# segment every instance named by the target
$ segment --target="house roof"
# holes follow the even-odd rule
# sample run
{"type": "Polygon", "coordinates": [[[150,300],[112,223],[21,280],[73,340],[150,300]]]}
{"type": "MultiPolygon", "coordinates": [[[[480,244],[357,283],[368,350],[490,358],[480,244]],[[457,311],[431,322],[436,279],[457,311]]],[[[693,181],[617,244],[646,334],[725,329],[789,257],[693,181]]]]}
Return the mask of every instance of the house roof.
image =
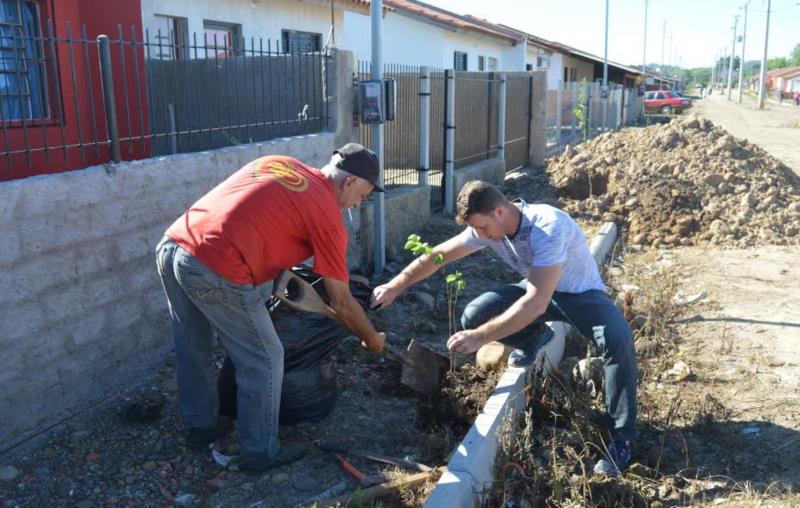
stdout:
{"type": "Polygon", "coordinates": [[[443,25],[452,29],[470,31],[497,38],[505,41],[514,43],[519,42],[517,38],[501,30],[476,23],[470,20],[465,16],[461,16],[446,10],[415,0],[384,0],[384,4],[393,8],[398,12],[403,12],[410,14],[423,20],[440,26],[443,25]]]}
{"type": "Polygon", "coordinates": [[[788,67],[784,68],[774,69],[766,74],[772,78],[783,77],[787,77],[796,75],[800,74],[800,66],[793,67],[788,67]]]}

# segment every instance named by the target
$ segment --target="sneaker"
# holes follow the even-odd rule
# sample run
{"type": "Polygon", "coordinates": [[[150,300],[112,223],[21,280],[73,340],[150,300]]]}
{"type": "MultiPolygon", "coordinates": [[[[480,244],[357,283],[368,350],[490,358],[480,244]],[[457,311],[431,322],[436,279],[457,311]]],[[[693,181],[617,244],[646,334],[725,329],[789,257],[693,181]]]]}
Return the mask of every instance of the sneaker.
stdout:
{"type": "Polygon", "coordinates": [[[626,441],[614,440],[612,444],[609,446],[607,455],[605,454],[596,464],[594,468],[594,473],[609,476],[617,476],[623,472],[630,462],[632,453],[632,445],[630,441],[626,441]]]}
{"type": "Polygon", "coordinates": [[[271,457],[265,454],[241,455],[241,465],[240,469],[243,471],[257,473],[263,472],[273,467],[284,465],[297,461],[306,454],[308,447],[306,443],[295,442],[293,443],[289,442],[281,445],[277,453],[271,457]]]}
{"type": "Polygon", "coordinates": [[[215,427],[210,429],[204,428],[191,428],[188,432],[185,439],[185,445],[190,448],[201,450],[206,448],[217,439],[227,435],[233,428],[232,420],[228,417],[224,416],[219,416],[215,427]]]}
{"type": "Polygon", "coordinates": [[[531,342],[529,348],[523,349],[516,349],[509,355],[508,362],[508,366],[519,368],[527,367],[533,364],[537,354],[543,345],[547,343],[552,338],[554,334],[553,330],[548,326],[542,325],[541,329],[531,342]]]}

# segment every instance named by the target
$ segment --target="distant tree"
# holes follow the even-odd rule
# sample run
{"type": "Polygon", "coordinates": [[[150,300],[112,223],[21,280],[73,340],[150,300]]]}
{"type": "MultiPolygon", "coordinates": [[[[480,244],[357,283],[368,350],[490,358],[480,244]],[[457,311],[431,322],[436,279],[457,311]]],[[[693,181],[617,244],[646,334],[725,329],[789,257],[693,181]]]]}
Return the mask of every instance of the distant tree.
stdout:
{"type": "Polygon", "coordinates": [[[793,49],[790,54],[790,65],[795,66],[800,66],[800,43],[798,43],[793,49]]]}
{"type": "Polygon", "coordinates": [[[790,66],[790,62],[788,58],[784,57],[777,57],[768,60],[767,64],[768,70],[771,70],[790,66]]]}
{"type": "Polygon", "coordinates": [[[701,85],[708,86],[710,80],[711,74],[711,68],[694,68],[688,71],[690,76],[689,81],[699,86],[701,85]]]}

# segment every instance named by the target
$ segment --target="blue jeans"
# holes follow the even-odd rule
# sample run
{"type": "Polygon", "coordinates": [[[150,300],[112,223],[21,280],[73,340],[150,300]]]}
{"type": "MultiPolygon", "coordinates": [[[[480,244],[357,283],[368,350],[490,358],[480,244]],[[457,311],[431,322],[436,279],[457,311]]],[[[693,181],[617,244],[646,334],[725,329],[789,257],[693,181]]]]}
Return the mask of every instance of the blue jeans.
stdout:
{"type": "Polygon", "coordinates": [[[265,306],[272,291],[272,281],[256,286],[234,284],[219,276],[170,239],[165,236],[156,248],[158,270],[167,296],[175,343],[179,406],[186,423],[192,428],[212,428],[216,425],[219,412],[218,393],[211,366],[212,339],[214,330],[236,368],[238,423],[241,454],[246,455],[276,454],[279,448],[278,429],[284,350],[265,306]]]}
{"type": "MultiPolygon", "coordinates": [[[[499,341],[520,349],[538,348],[543,344],[533,344],[537,337],[536,328],[546,321],[561,321],[574,325],[583,336],[592,340],[604,359],[605,383],[605,399],[608,410],[607,425],[614,440],[634,441],[636,433],[635,423],[637,414],[636,395],[638,372],[632,334],[629,325],[620,311],[603,291],[591,290],[581,293],[571,293],[555,292],[545,313],[524,329],[499,341]]],[[[474,329],[505,311],[526,292],[527,279],[523,279],[520,283],[502,285],[477,297],[466,306],[462,315],[461,322],[464,329],[474,329]]]]}

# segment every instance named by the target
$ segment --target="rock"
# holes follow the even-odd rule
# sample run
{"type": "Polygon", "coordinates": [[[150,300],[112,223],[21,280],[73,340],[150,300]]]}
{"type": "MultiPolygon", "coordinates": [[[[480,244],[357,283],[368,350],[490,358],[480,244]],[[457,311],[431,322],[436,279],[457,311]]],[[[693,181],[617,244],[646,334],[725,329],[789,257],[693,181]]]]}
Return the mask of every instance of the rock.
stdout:
{"type": "Polygon", "coordinates": [[[300,475],[293,479],[292,482],[293,486],[298,490],[305,492],[310,492],[314,491],[319,487],[319,483],[316,479],[311,477],[307,475],[300,475]]]}
{"type": "Polygon", "coordinates": [[[637,200],[639,199],[634,197],[627,200],[624,204],[625,208],[631,208],[638,204],[639,200],[637,200]]]}
{"type": "Polygon", "coordinates": [[[728,226],[726,222],[720,219],[716,219],[711,223],[709,227],[709,231],[713,234],[717,234],[724,233],[728,231],[728,226]]]}
{"type": "Polygon", "coordinates": [[[717,174],[711,174],[704,177],[704,182],[708,185],[712,187],[717,187],[723,183],[724,179],[723,175],[717,174]]]}
{"type": "Polygon", "coordinates": [[[288,474],[284,473],[276,473],[276,474],[272,476],[271,481],[274,484],[279,484],[288,482],[290,478],[288,474]]]}
{"type": "Polygon", "coordinates": [[[70,434],[70,441],[75,442],[79,442],[84,440],[88,437],[90,436],[90,432],[86,430],[78,430],[80,431],[75,431],[70,434]]]}
{"type": "Polygon", "coordinates": [[[499,342],[494,341],[484,345],[476,352],[476,363],[478,367],[484,370],[489,370],[505,364],[509,355],[514,349],[512,346],[505,345],[499,342]]]}
{"type": "Polygon", "coordinates": [[[0,480],[11,480],[17,477],[19,473],[15,467],[11,466],[2,466],[0,469],[0,480]]]}
{"type": "Polygon", "coordinates": [[[577,167],[582,165],[590,159],[591,155],[587,152],[580,152],[569,161],[570,164],[577,167]]]}
{"type": "Polygon", "coordinates": [[[434,297],[428,293],[416,290],[412,290],[407,293],[407,298],[411,301],[419,302],[421,304],[429,311],[434,311],[436,306],[436,301],[434,297]]]}
{"type": "Polygon", "coordinates": [[[195,506],[197,499],[194,495],[190,493],[180,494],[176,496],[175,495],[174,504],[180,507],[190,507],[195,506]]]}

